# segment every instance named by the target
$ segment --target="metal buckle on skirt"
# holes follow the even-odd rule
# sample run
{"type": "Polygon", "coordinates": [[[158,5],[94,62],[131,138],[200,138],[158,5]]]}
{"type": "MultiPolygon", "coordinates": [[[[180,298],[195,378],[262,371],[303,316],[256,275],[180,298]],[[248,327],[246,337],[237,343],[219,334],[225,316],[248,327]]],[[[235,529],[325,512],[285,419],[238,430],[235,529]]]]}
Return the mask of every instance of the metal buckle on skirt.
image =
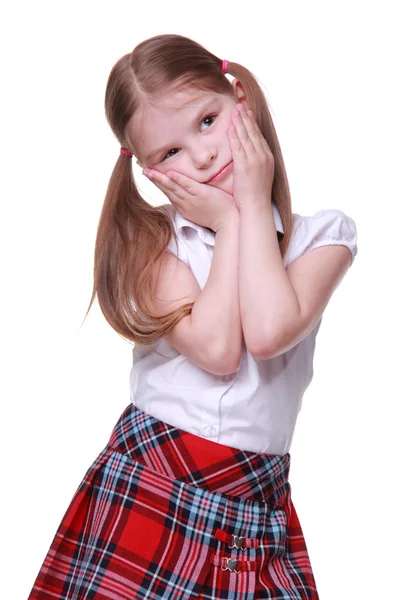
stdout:
{"type": "Polygon", "coordinates": [[[240,536],[232,535],[233,539],[233,544],[228,547],[231,549],[235,548],[238,549],[246,550],[247,548],[244,547],[244,541],[242,540],[246,539],[242,536],[240,536]]]}
{"type": "Polygon", "coordinates": [[[222,570],[225,571],[229,569],[229,571],[239,573],[240,571],[241,570],[236,570],[236,565],[237,567],[238,560],[233,560],[227,557],[223,557],[223,561],[224,559],[226,561],[226,565],[225,569],[224,566],[221,566],[222,570]]]}

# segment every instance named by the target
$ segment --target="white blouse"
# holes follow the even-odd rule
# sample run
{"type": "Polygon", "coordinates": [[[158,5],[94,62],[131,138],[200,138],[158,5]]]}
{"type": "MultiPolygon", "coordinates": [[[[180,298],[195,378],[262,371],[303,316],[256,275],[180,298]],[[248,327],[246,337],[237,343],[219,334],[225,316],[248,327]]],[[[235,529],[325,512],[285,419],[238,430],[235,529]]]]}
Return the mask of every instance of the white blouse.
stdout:
{"type": "MultiPolygon", "coordinates": [[[[202,369],[174,349],[164,338],[147,347],[136,344],[133,350],[133,364],[130,375],[130,398],[133,404],[145,412],[171,425],[221,444],[247,451],[282,455],[289,452],[303,396],[313,377],[313,360],[316,337],[321,324],[322,317],[313,330],[295,346],[285,353],[268,360],[254,358],[243,343],[240,367],[232,374],[220,376],[212,374],[202,369]]],[[[357,252],[357,232],[355,222],[339,210],[330,209],[319,211],[312,216],[303,216],[293,213],[293,230],[288,248],[283,259],[285,268],[305,253],[319,246],[339,244],[347,246],[352,254],[352,265],[357,252]]],[[[201,289],[205,286],[212,261],[215,233],[186,219],[171,205],[167,205],[178,237],[178,255],[172,238],[168,249],[190,267],[201,289]]],[[[283,232],[282,220],[274,203],[272,207],[277,230],[283,232]]]]}

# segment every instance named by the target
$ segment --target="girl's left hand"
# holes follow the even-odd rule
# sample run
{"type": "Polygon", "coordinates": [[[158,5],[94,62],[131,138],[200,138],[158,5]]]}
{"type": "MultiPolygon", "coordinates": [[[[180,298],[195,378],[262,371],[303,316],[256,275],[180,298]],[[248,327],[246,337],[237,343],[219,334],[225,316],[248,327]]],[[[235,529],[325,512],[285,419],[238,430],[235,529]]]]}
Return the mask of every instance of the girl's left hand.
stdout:
{"type": "Polygon", "coordinates": [[[233,195],[235,203],[238,209],[250,203],[258,205],[271,201],[271,193],[274,174],[274,157],[266,141],[261,132],[251,111],[247,110],[247,105],[240,103],[232,112],[232,124],[228,129],[228,137],[233,159],[233,195]]]}

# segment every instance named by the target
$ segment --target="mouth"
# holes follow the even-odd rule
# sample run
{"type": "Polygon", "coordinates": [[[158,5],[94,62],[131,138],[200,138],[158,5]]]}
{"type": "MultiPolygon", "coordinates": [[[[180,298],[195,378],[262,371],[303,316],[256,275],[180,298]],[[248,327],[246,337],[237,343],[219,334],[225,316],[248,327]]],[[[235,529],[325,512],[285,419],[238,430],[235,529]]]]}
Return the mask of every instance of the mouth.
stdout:
{"type": "Polygon", "coordinates": [[[219,171],[207,181],[204,183],[208,183],[218,181],[224,178],[232,169],[233,165],[233,161],[231,161],[226,165],[219,171]]]}

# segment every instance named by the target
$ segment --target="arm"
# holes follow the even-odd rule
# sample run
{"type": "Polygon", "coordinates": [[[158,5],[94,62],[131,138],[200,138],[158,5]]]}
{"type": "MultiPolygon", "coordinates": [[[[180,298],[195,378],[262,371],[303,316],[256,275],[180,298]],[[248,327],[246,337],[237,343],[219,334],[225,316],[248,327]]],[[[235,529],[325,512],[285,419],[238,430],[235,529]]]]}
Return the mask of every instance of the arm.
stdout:
{"type": "Polygon", "coordinates": [[[314,327],[321,317],[334,291],[340,283],[351,263],[351,254],[348,248],[339,245],[325,246],[310,251],[293,262],[286,271],[280,252],[272,210],[270,201],[265,200],[256,204],[249,203],[240,209],[240,222],[239,289],[242,324],[247,347],[255,357],[267,359],[282,354],[301,341],[314,327]]]}
{"type": "Polygon", "coordinates": [[[242,327],[240,317],[238,275],[238,262],[239,212],[235,209],[222,223],[216,232],[215,245],[209,276],[203,290],[193,306],[191,317],[192,324],[205,338],[212,348],[215,362],[221,364],[223,373],[229,373],[237,369],[241,357],[242,343],[242,327]]]}
{"type": "Polygon", "coordinates": [[[242,339],[242,332],[240,319],[238,289],[238,240],[239,218],[237,209],[217,228],[213,258],[208,279],[202,291],[189,267],[170,252],[165,251],[158,275],[154,273],[154,314],[161,316],[188,302],[194,302],[191,314],[180,320],[165,338],[175,349],[201,368],[215,375],[224,375],[236,370],[241,357],[242,339]]]}
{"type": "Polygon", "coordinates": [[[282,335],[288,320],[294,318],[299,311],[299,306],[297,298],[285,270],[280,252],[271,203],[266,201],[257,203],[248,203],[243,205],[240,210],[239,254],[239,287],[241,316],[245,340],[249,351],[256,355],[262,350],[266,352],[274,347],[282,335]]]}
{"type": "Polygon", "coordinates": [[[329,300],[351,263],[351,251],[340,245],[316,248],[297,259],[286,271],[279,248],[271,203],[271,192],[274,173],[274,157],[251,112],[240,103],[232,116],[233,125],[229,130],[229,139],[233,155],[234,167],[234,197],[240,213],[239,256],[239,291],[242,325],[247,348],[258,358],[268,359],[287,351],[307,335],[320,319],[329,300]]]}

